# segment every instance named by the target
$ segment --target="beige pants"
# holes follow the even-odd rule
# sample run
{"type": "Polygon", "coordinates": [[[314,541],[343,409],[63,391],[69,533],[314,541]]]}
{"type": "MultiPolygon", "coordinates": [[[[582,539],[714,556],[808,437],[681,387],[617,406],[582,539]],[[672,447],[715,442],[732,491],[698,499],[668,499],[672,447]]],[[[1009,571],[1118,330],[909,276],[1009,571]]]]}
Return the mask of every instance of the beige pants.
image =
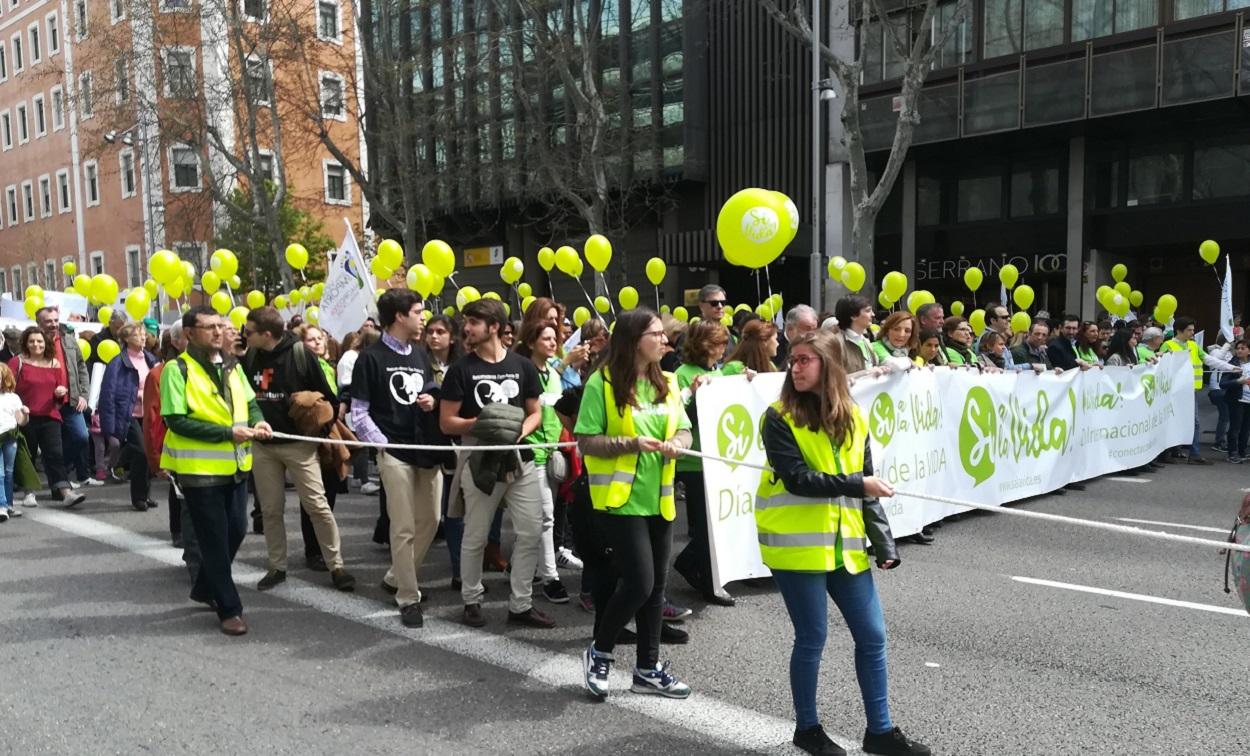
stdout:
{"type": "Polygon", "coordinates": [[[310,441],[271,444],[253,443],[253,479],[262,514],[265,540],[268,552],[268,570],[287,571],[287,540],[285,522],[285,480],[287,473],[296,489],[301,504],[309,516],[325,562],[330,570],[341,569],[343,565],[340,549],[340,537],[336,522],[326,499],[316,451],[318,446],[310,441]]]}
{"type": "Polygon", "coordinates": [[[378,455],[378,464],[381,480],[387,496],[387,512],[390,522],[390,545],[392,565],[383,581],[397,588],[396,600],[400,607],[418,603],[421,595],[419,587],[418,573],[436,533],[441,511],[442,474],[440,469],[425,469],[399,460],[382,450],[378,455]]]}
{"type": "Polygon", "coordinates": [[[516,537],[511,557],[509,612],[522,613],[532,608],[532,580],[542,552],[543,502],[540,479],[545,473],[530,461],[522,462],[520,474],[509,483],[498,483],[489,495],[476,487],[466,463],[460,478],[465,503],[464,530],[461,553],[462,597],[464,604],[480,604],[484,593],[482,582],[482,559],[492,521],[501,500],[506,497],[516,537]]]}

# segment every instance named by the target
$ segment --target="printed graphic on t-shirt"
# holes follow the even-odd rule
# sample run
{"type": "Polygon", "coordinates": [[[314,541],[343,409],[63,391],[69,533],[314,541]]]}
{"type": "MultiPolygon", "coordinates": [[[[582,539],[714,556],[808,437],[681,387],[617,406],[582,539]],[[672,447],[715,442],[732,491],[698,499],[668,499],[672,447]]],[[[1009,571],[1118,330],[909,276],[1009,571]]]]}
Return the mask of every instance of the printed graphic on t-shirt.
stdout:
{"type": "Polygon", "coordinates": [[[266,367],[253,374],[252,381],[257,400],[265,402],[272,401],[283,401],[286,397],[286,393],[282,391],[274,391],[270,390],[274,377],[274,367],[266,367]]]}
{"type": "Polygon", "coordinates": [[[389,374],[388,385],[392,398],[400,405],[408,406],[416,403],[419,394],[425,383],[423,372],[419,370],[412,370],[401,367],[387,367],[389,374]]]}
{"type": "Polygon", "coordinates": [[[475,382],[473,394],[480,409],[491,403],[507,403],[520,394],[520,374],[492,374],[490,375],[476,375],[470,376],[475,382]]]}

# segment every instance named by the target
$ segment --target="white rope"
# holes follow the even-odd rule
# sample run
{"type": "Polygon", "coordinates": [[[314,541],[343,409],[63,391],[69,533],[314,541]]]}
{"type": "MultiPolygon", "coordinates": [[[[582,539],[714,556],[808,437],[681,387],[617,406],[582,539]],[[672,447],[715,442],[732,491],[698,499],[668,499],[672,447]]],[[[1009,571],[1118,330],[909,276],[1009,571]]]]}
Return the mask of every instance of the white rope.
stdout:
{"type": "MultiPolygon", "coordinates": [[[[1187,544],[1250,553],[1250,543],[1246,545],[1150,530],[1118,524],[995,505],[986,505],[938,495],[914,493],[895,489],[894,496],[925,500],[1004,515],[1008,515],[1086,527],[1123,534],[1187,544]]],[[[383,444],[312,437],[273,432],[275,439],[337,444],[381,449],[386,448],[421,451],[465,453],[479,451],[508,451],[539,448],[565,448],[578,446],[575,442],[533,444],[461,446],[407,444],[383,444]]],[[[731,459],[693,449],[681,449],[680,454],[769,472],[773,469],[769,466],[731,459]]]]}

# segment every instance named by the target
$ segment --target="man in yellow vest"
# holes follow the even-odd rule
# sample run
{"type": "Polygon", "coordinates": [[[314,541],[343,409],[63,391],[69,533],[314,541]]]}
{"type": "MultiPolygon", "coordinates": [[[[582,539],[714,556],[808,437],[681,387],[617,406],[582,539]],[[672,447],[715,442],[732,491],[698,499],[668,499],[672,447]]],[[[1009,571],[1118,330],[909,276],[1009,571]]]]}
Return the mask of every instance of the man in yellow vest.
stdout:
{"type": "Polygon", "coordinates": [[[190,598],[216,609],[223,633],[234,636],[246,634],[248,628],[242,617],[242,605],[231,574],[231,564],[246,532],[246,480],[252,467],[251,441],[270,439],[272,432],[255,402],[255,396],[235,358],[223,351],[225,322],[211,307],[198,306],[185,313],[181,324],[188,341],[187,350],[161,373],[161,413],[167,427],[160,465],[173,474],[174,483],[183,493],[199,543],[202,561],[190,598]]]}
{"type": "Polygon", "coordinates": [[[1195,392],[1194,432],[1187,463],[1198,465],[1211,465],[1210,461],[1201,456],[1200,445],[1200,428],[1198,408],[1198,397],[1203,385],[1203,365],[1215,370],[1238,370],[1240,369],[1205,352],[1194,338],[1196,330],[1196,322],[1193,318],[1184,316],[1176,318],[1174,325],[1174,337],[1164,342],[1159,353],[1178,352],[1187,352],[1193,369],[1193,384],[1195,392]]]}

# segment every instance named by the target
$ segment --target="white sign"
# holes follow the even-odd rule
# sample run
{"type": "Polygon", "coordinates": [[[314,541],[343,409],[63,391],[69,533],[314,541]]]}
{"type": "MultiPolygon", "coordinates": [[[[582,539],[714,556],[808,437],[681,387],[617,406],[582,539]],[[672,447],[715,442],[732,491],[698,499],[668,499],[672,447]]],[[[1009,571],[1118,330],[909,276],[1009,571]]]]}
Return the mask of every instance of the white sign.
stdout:
{"type": "MultiPolygon", "coordinates": [[[[1192,441],[1194,409],[1192,372],[1186,352],[1164,355],[1156,365],[1043,374],[1013,373],[985,375],[969,370],[943,368],[921,369],[856,383],[851,392],[868,422],[874,473],[902,492],[937,495],[993,506],[1053,491],[1065,484],[1143,465],[1167,448],[1192,441]]],[[[760,559],[753,510],[761,470],[705,459],[704,470],[714,583],[719,584],[769,574],[760,559]]],[[[716,378],[696,394],[703,451],[743,463],[767,465],[759,429],[764,410],[778,398],[785,374],[764,374],[750,381],[741,376],[716,378]]],[[[882,500],[896,538],[917,533],[923,526],[964,509],[905,497],[882,500]]]]}
{"type": "Polygon", "coordinates": [[[351,226],[347,223],[347,232],[338,252],[328,266],[325,286],[319,308],[318,327],[336,339],[341,340],[349,333],[358,329],[368,317],[369,309],[374,300],[372,280],[357,245],[351,226]]]}

